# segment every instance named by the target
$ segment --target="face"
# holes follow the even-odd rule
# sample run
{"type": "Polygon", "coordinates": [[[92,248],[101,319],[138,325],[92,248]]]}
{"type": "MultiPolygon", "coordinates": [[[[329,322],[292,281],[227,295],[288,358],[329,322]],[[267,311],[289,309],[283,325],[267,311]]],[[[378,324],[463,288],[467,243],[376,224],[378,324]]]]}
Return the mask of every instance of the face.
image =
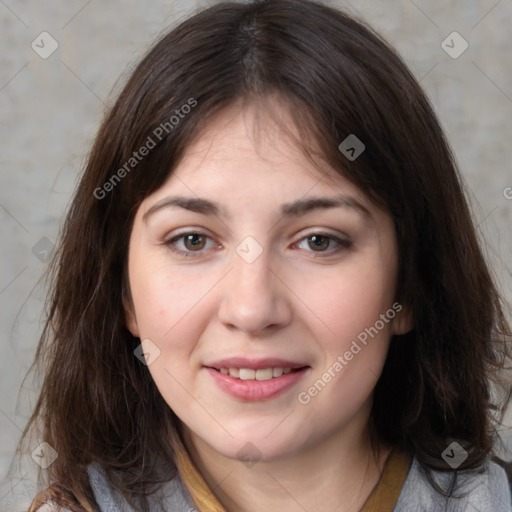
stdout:
{"type": "Polygon", "coordinates": [[[404,312],[396,302],[397,250],[393,222],[388,215],[371,204],[361,191],[339,175],[330,179],[316,167],[267,119],[259,138],[254,136],[255,109],[233,107],[219,114],[188,149],[185,156],[164,185],[143,201],[136,215],[129,245],[129,275],[132,303],[126,309],[130,332],[144,340],[145,351],[153,354],[147,367],[163,398],[181,420],[189,436],[223,456],[235,458],[246,443],[252,443],[263,460],[283,459],[308,449],[342,431],[367,422],[372,393],[385,360],[391,335],[406,330],[404,312]]]}

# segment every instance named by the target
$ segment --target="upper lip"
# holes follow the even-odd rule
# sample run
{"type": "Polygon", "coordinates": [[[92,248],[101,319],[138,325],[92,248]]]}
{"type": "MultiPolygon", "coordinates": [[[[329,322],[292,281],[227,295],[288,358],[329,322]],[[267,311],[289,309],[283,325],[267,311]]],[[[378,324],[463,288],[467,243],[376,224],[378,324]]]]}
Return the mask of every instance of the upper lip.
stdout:
{"type": "Polygon", "coordinates": [[[289,368],[293,369],[302,368],[309,365],[302,363],[276,358],[249,359],[241,357],[231,357],[205,364],[207,367],[220,369],[221,368],[246,368],[255,370],[269,368],[289,368]]]}

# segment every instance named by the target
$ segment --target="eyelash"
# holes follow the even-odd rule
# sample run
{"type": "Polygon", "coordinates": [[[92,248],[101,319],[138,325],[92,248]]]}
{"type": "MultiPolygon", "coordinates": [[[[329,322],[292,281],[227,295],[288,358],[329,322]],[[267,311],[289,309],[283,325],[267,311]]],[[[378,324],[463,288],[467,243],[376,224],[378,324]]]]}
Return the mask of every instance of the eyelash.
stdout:
{"type": "MultiPolygon", "coordinates": [[[[318,257],[325,258],[344,250],[351,248],[353,244],[348,240],[344,240],[328,233],[315,231],[307,234],[297,243],[299,243],[315,235],[327,238],[331,241],[337,242],[338,247],[333,250],[325,251],[306,251],[312,253],[313,257],[318,257]]],[[[199,231],[191,231],[187,232],[183,232],[164,242],[164,245],[168,247],[172,252],[185,257],[199,257],[204,250],[192,251],[186,251],[176,248],[173,244],[177,241],[184,238],[189,235],[198,235],[206,238],[211,239],[208,235],[199,231]]]]}

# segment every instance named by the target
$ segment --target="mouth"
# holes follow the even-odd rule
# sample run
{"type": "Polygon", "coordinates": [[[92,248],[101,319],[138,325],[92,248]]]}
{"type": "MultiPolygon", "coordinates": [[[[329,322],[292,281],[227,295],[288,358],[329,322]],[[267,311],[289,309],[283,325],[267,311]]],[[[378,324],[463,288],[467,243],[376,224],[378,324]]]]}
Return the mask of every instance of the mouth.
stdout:
{"type": "Polygon", "coordinates": [[[214,383],[223,391],[232,397],[242,401],[260,401],[272,399],[290,389],[301,380],[311,367],[303,364],[279,359],[273,359],[250,360],[243,358],[232,358],[203,365],[213,379],[214,383]]]}

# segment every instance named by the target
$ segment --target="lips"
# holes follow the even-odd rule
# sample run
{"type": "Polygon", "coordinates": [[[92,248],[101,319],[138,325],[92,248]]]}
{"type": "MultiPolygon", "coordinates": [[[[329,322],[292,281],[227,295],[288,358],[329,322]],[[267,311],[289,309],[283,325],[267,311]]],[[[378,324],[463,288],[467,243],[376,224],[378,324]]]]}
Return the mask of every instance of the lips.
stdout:
{"type": "Polygon", "coordinates": [[[309,368],[309,365],[295,361],[286,360],[277,358],[254,359],[238,358],[229,358],[205,364],[205,367],[221,389],[233,397],[247,401],[267,400],[276,396],[298,382],[309,368]]]}

